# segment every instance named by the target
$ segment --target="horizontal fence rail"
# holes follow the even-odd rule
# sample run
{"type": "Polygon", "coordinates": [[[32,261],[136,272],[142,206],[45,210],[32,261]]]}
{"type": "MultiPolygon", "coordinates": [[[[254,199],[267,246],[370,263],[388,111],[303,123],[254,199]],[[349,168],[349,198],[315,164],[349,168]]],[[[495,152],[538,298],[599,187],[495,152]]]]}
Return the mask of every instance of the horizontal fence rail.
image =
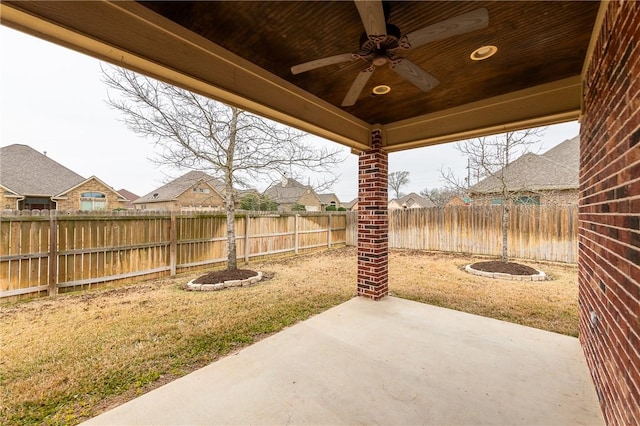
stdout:
{"type": "MultiPolygon", "coordinates": [[[[502,230],[501,226],[502,208],[498,206],[458,206],[460,207],[430,208],[389,210],[389,248],[455,252],[484,255],[501,256],[502,246],[502,230]]],[[[508,253],[511,258],[577,263],[578,206],[512,206],[509,213],[508,253]]],[[[357,212],[349,212],[347,216],[347,245],[357,245],[357,212]]]]}
{"type": "MultiPolygon", "coordinates": [[[[61,289],[145,277],[168,275],[226,262],[226,219],[225,215],[200,213],[115,212],[111,214],[67,214],[59,212],[5,212],[0,217],[0,298],[30,294],[55,294],[61,289]]],[[[393,248],[456,252],[499,256],[501,252],[501,206],[461,206],[457,207],[389,210],[389,247],[393,248]]],[[[282,214],[250,212],[237,214],[235,220],[238,259],[247,262],[253,258],[284,253],[294,253],[337,244],[357,245],[357,212],[282,214]]],[[[577,206],[513,206],[509,212],[509,256],[515,258],[577,263],[577,206]]]]}
{"type": "MultiPolygon", "coordinates": [[[[170,275],[211,265],[224,264],[227,259],[226,215],[197,212],[157,213],[118,212],[91,214],[71,214],[63,212],[5,212],[0,217],[0,298],[29,294],[52,295],[62,289],[157,275],[170,275]]],[[[237,258],[248,262],[251,258],[286,253],[297,253],[317,248],[346,244],[346,217],[344,213],[301,213],[297,214],[244,212],[236,214],[235,221],[237,258]]]]}

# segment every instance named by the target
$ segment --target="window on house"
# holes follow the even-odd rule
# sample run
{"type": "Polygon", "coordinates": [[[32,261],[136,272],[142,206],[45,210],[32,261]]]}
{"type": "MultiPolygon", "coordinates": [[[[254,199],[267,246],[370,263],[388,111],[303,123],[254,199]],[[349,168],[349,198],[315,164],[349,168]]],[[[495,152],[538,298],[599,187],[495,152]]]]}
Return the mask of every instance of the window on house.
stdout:
{"type": "Polygon", "coordinates": [[[106,208],[106,197],[104,193],[96,192],[84,192],[80,194],[80,209],[84,211],[100,210],[106,208]]]}
{"type": "Polygon", "coordinates": [[[501,205],[503,204],[503,200],[500,198],[495,198],[491,200],[491,205],[501,205]]]}
{"type": "Polygon", "coordinates": [[[47,209],[50,210],[56,208],[50,198],[26,197],[25,199],[19,202],[19,210],[43,210],[47,209]]]}
{"type": "Polygon", "coordinates": [[[540,197],[538,196],[521,196],[523,197],[519,197],[515,200],[515,204],[520,205],[540,205],[540,197]]]}

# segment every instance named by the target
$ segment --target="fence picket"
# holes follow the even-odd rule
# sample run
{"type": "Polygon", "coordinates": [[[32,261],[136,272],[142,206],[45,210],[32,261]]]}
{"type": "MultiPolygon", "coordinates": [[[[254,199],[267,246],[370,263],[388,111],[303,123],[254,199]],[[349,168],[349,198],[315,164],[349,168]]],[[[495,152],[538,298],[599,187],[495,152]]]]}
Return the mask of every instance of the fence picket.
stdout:
{"type": "MultiPolygon", "coordinates": [[[[456,207],[393,210],[389,210],[389,247],[394,248],[457,252],[484,255],[499,256],[501,252],[501,206],[460,206],[456,207]]],[[[508,237],[510,257],[571,263],[577,263],[577,237],[578,231],[577,206],[513,206],[510,211],[510,226],[508,237]]],[[[357,212],[350,212],[346,215],[347,225],[345,232],[347,245],[357,245],[357,212]]]]}
{"type": "MultiPolygon", "coordinates": [[[[12,216],[3,212],[0,222],[0,299],[25,294],[47,291],[53,295],[62,289],[159,274],[169,275],[226,261],[226,220],[225,215],[182,212],[149,214],[122,212],[74,215],[52,211],[29,215],[21,212],[12,216]]],[[[305,250],[345,243],[347,222],[344,214],[333,213],[330,222],[328,213],[301,213],[297,215],[253,212],[236,216],[237,258],[247,260],[254,257],[305,250]]]]}

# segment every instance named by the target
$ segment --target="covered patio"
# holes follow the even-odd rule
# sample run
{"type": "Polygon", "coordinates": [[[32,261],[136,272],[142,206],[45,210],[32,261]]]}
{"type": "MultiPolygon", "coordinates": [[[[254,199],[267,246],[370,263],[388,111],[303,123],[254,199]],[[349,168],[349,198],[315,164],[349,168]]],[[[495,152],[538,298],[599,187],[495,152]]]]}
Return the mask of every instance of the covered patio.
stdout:
{"type": "MultiPolygon", "coordinates": [[[[385,315],[385,307],[396,303],[388,300],[388,273],[387,160],[390,152],[579,119],[581,130],[579,278],[581,314],[580,341],[605,420],[609,423],[640,423],[640,208],[640,2],[588,1],[465,1],[383,2],[375,1],[297,2],[148,2],[144,1],[42,2],[3,1],[0,5],[2,24],[253,112],[347,146],[359,157],[359,210],[357,294],[383,302],[351,301],[372,311],[367,321],[393,324],[395,315],[385,315]]],[[[471,350],[481,335],[457,342],[460,335],[469,336],[465,330],[438,329],[422,319],[421,333],[444,333],[436,344],[423,346],[421,352],[446,349],[457,354],[471,350]]],[[[361,355],[395,337],[393,325],[374,340],[364,339],[361,355]]],[[[446,357],[450,372],[466,372],[455,376],[461,390],[473,374],[446,357]]],[[[359,377],[373,377],[385,364],[381,362],[360,372],[359,377]]],[[[421,412],[421,422],[437,422],[440,414],[421,412]]],[[[403,333],[413,333],[413,322],[400,322],[403,333]]],[[[506,373],[497,379],[503,389],[513,377],[506,373]]],[[[457,414],[466,408],[450,395],[457,414]]],[[[446,400],[447,388],[434,387],[446,400]]],[[[338,324],[324,325],[330,333],[338,324]]],[[[471,328],[475,321],[461,322],[471,328]]],[[[368,402],[366,389],[361,399],[368,402]]]]}
{"type": "Polygon", "coordinates": [[[357,297],[296,325],[88,421],[86,425],[214,425],[251,424],[255,425],[318,424],[344,425],[361,424],[409,425],[421,424],[444,425],[482,424],[507,425],[594,425],[605,424],[578,340],[567,336],[388,296],[379,302],[357,297]]]}

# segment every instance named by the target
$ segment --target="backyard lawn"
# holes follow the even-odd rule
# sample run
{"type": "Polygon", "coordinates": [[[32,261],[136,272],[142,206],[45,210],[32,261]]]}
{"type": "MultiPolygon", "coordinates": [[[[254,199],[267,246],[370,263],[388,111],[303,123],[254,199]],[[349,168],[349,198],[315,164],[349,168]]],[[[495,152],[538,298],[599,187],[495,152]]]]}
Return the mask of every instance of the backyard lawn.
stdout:
{"type": "MultiPolygon", "coordinates": [[[[188,292],[181,289],[185,283],[201,274],[196,273],[113,288],[0,306],[0,424],[76,424],[196,369],[295,323],[343,302],[355,295],[357,257],[355,248],[349,247],[292,258],[249,264],[247,268],[263,272],[267,278],[254,286],[211,292],[188,292]]],[[[553,280],[527,283],[491,279],[467,274],[462,267],[479,259],[473,257],[392,249],[390,257],[390,294],[397,296],[574,336],[578,334],[577,267],[572,265],[523,263],[545,271],[553,280]]]]}

